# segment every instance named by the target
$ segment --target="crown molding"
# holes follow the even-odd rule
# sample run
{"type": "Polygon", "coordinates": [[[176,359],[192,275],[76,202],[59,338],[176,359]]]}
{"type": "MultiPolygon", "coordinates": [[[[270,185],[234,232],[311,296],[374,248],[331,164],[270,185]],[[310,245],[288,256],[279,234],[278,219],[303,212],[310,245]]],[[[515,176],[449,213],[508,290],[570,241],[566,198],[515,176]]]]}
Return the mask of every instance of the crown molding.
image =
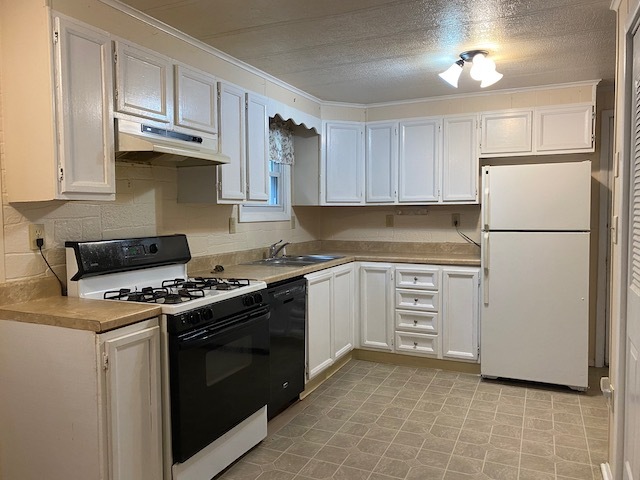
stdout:
{"type": "MultiPolygon", "coordinates": [[[[98,0],[98,1],[161,31],[219,58],[237,67],[262,78],[293,93],[316,103],[323,107],[351,108],[362,109],[444,101],[460,98],[478,97],[562,88],[580,86],[589,86],[594,88],[594,100],[595,98],[595,87],[601,80],[595,80],[506,89],[499,89],[474,93],[455,94],[432,97],[367,104],[328,101],[323,100],[287,83],[280,79],[203,42],[147,14],[127,5],[120,0],[98,0]]],[[[621,0],[612,0],[612,6],[615,4],[619,6],[621,0]]]]}
{"type": "Polygon", "coordinates": [[[119,0],[97,0],[135,19],[160,30],[191,45],[217,57],[235,66],[265,79],[300,96],[317,103],[322,104],[322,100],[298,88],[291,85],[276,77],[207,44],[157,19],[126,4],[119,0]]]}

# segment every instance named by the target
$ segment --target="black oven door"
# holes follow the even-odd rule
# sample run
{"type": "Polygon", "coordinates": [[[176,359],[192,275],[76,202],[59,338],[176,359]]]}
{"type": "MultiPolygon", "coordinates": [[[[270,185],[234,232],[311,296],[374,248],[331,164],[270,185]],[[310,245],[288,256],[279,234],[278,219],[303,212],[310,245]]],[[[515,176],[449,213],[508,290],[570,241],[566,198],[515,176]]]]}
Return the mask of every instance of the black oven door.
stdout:
{"type": "Polygon", "coordinates": [[[171,335],[169,340],[172,444],[174,462],[183,462],[267,404],[269,395],[269,306],[262,307],[218,322],[214,326],[178,335],[171,335]]]}

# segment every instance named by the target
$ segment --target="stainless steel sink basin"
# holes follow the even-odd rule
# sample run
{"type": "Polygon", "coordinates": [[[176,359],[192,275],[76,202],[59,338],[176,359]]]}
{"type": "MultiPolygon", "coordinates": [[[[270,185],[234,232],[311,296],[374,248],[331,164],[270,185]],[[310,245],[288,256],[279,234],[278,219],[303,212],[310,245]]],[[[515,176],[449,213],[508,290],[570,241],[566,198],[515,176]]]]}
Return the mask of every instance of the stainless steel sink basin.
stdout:
{"type": "Polygon", "coordinates": [[[247,263],[247,265],[256,265],[279,266],[303,266],[312,265],[342,258],[342,256],[334,255],[320,255],[322,254],[315,255],[286,256],[263,259],[247,263]]]}

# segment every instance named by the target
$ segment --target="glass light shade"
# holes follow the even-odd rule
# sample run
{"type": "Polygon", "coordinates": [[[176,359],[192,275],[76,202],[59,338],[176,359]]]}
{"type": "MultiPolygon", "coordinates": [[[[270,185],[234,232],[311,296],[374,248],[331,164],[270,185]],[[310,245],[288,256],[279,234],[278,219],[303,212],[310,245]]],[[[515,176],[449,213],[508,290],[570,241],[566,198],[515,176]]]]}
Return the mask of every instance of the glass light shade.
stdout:
{"type": "Polygon", "coordinates": [[[496,83],[504,76],[500,73],[496,71],[494,66],[494,69],[486,73],[484,77],[482,79],[480,87],[483,88],[487,87],[496,83]]]}
{"type": "Polygon", "coordinates": [[[476,54],[473,58],[473,63],[472,67],[470,71],[470,75],[474,80],[481,81],[485,76],[490,75],[491,71],[495,71],[496,66],[494,61],[490,59],[486,58],[484,54],[476,54]]]}
{"type": "Polygon", "coordinates": [[[447,69],[446,71],[439,74],[440,77],[455,88],[458,88],[458,81],[463,69],[461,65],[456,62],[447,69]]]}

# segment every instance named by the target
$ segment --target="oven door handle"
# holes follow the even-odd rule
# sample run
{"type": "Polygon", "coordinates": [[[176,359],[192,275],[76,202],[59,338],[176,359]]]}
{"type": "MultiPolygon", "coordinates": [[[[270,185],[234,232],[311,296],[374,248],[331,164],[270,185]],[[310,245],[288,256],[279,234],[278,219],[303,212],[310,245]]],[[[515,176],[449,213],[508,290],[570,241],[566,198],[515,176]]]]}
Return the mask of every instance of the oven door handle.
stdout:
{"type": "Polygon", "coordinates": [[[185,349],[196,348],[208,342],[213,337],[217,337],[231,333],[236,330],[249,326],[262,320],[270,318],[270,311],[268,306],[257,310],[230,318],[218,325],[200,331],[196,334],[187,334],[178,337],[178,345],[180,349],[185,349]]]}

